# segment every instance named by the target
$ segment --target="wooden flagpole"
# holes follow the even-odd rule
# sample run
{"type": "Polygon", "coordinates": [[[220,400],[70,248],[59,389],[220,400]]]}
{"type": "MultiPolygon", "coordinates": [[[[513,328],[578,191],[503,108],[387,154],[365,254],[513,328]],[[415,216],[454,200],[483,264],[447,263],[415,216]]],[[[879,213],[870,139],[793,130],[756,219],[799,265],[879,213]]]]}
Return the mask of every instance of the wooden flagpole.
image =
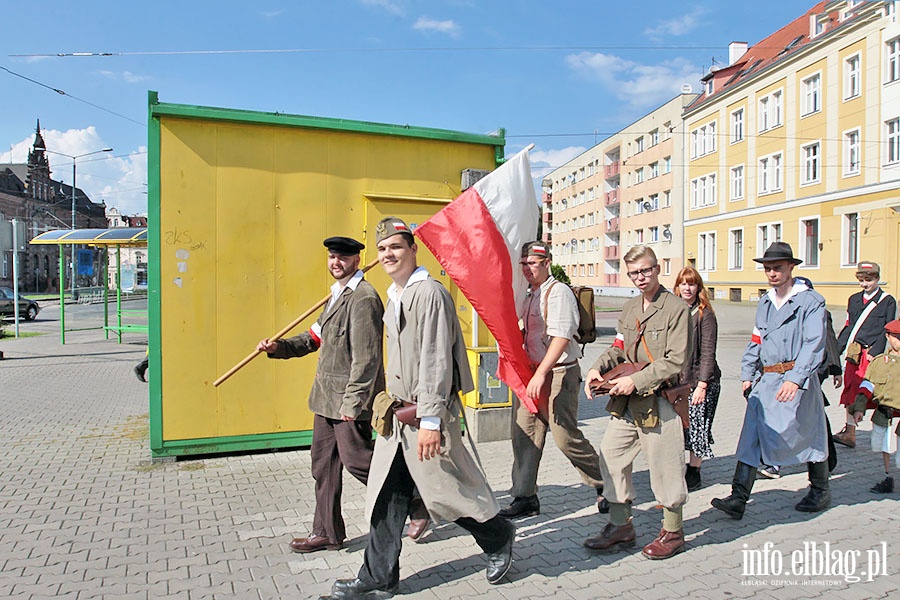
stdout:
{"type": "MultiPolygon", "coordinates": [[[[332,298],[330,293],[316,303],[286,326],[268,339],[271,341],[276,341],[280,339],[325,304],[332,298]]],[[[214,381],[213,385],[217,387],[250,362],[258,355],[262,352],[256,348],[252,353],[247,356],[223,375],[214,381]]],[[[361,270],[365,273],[379,263],[377,259],[364,266],[361,270]]]]}

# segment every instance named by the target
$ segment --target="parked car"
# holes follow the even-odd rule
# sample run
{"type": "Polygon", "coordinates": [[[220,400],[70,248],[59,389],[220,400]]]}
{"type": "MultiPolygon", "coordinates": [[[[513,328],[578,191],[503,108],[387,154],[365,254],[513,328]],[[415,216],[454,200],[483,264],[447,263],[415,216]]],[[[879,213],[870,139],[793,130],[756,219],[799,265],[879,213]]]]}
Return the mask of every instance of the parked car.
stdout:
{"type": "MultiPolygon", "coordinates": [[[[15,297],[14,292],[11,288],[5,287],[0,287],[0,316],[12,316],[15,309],[15,297]]],[[[20,316],[30,321],[35,319],[41,309],[37,301],[25,297],[19,294],[19,312],[20,316]]]]}

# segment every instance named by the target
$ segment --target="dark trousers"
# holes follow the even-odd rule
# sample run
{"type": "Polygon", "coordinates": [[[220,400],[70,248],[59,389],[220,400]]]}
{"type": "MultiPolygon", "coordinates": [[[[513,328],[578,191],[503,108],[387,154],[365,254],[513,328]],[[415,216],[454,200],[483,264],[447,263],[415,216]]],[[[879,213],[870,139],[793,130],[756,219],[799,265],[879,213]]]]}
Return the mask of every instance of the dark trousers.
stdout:
{"type": "MultiPolygon", "coordinates": [[[[398,448],[386,479],[375,502],[371,519],[369,538],[358,577],[364,583],[380,589],[392,588],[399,583],[399,557],[401,552],[403,528],[415,488],[415,484],[406,465],[401,449],[398,448]]],[[[483,524],[469,517],[463,517],[454,521],[472,534],[479,547],[488,554],[499,551],[509,540],[510,529],[505,520],[496,515],[483,524]]]]}
{"type": "Polygon", "coordinates": [[[346,468],[348,472],[363,484],[367,483],[370,465],[374,448],[371,424],[368,420],[346,421],[315,415],[314,419],[311,455],[312,474],[315,481],[316,506],[314,516],[312,533],[318,536],[326,537],[330,543],[342,543],[347,535],[341,511],[342,477],[342,468],[346,468]]]}

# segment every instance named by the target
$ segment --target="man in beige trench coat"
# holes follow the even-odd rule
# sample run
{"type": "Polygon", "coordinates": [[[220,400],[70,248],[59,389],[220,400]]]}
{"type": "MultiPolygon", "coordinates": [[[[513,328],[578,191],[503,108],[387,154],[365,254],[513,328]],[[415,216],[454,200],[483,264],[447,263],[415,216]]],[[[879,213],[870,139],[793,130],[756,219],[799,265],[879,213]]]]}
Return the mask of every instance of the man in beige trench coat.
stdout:
{"type": "Polygon", "coordinates": [[[402,424],[394,415],[390,435],[377,437],[367,490],[366,514],[370,524],[369,540],[357,578],[334,582],[331,599],[390,598],[397,591],[403,524],[415,486],[433,518],[455,522],[471,533],[488,558],[486,576],[489,583],[498,584],[510,569],[515,528],[509,521],[497,515],[499,507],[484,475],[462,443],[459,416],[461,406],[458,394],[474,388],[453,300],[445,288],[416,263],[417,246],[408,226],[400,219],[390,217],[378,222],[376,237],[379,261],[393,282],[388,291],[389,300],[384,315],[387,356],[386,380],[389,394],[397,401],[416,403],[419,426],[402,424]]]}

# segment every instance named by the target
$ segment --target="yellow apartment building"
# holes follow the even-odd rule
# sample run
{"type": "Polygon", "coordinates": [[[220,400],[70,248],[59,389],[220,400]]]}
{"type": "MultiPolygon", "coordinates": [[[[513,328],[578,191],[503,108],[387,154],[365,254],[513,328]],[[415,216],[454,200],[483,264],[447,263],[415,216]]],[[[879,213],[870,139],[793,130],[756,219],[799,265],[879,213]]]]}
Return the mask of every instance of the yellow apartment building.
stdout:
{"type": "Polygon", "coordinates": [[[805,14],[751,47],[736,41],[729,46],[729,65],[712,69],[703,79],[703,93],[684,109],[684,144],[688,154],[684,228],[685,260],[700,271],[717,300],[754,301],[768,289],[760,266],[751,259],[761,256],[767,246],[778,239],[789,243],[803,263],[794,272],[810,279],[831,305],[845,305],[848,296],[856,290],[855,265],[860,259],[880,262],[886,291],[897,295],[900,213],[900,32],[896,2],[849,0],[817,3],[805,14]]]}
{"type": "Polygon", "coordinates": [[[655,110],[553,171],[544,181],[544,238],[551,243],[555,263],[564,267],[573,284],[591,286],[604,295],[633,295],[636,290],[622,272],[621,258],[630,246],[643,243],[653,248],[661,266],[661,282],[670,289],[678,272],[682,268],[683,244],[684,151],[681,130],[681,114],[684,107],[696,98],[696,94],[682,93],[655,110]]]}

